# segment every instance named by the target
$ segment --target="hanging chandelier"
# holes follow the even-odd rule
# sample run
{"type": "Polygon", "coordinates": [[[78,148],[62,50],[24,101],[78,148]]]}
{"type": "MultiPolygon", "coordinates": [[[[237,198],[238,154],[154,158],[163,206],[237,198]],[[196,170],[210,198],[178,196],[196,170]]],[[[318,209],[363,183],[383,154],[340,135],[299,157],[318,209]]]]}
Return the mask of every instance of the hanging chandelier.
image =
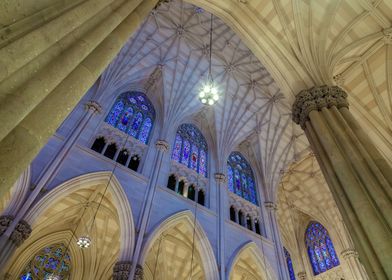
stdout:
{"type": "Polygon", "coordinates": [[[210,29],[210,34],[209,55],[209,67],[207,80],[205,84],[201,87],[199,94],[199,98],[202,103],[206,105],[214,105],[219,99],[219,91],[218,87],[214,82],[212,76],[211,70],[212,60],[212,42],[213,20],[213,14],[211,14],[210,29]]]}
{"type": "Polygon", "coordinates": [[[77,244],[81,249],[90,247],[91,243],[91,241],[90,237],[86,236],[82,236],[78,238],[77,244]]]}

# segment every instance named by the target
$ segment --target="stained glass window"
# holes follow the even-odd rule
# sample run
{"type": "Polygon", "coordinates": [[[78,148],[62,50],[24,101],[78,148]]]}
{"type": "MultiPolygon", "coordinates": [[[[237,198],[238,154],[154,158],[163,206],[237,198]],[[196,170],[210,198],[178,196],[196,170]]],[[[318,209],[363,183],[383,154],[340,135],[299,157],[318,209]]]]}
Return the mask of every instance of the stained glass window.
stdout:
{"type": "Polygon", "coordinates": [[[293,280],[297,279],[295,277],[295,273],[294,271],[292,262],[290,254],[287,250],[287,249],[283,247],[284,252],[286,260],[288,270],[290,278],[290,280],[293,280]]]}
{"type": "Polygon", "coordinates": [[[182,124],[178,129],[176,135],[175,141],[172,153],[172,159],[185,165],[189,168],[194,170],[199,173],[207,177],[207,164],[208,160],[207,145],[206,141],[204,137],[197,127],[191,124],[182,124]]]}
{"type": "Polygon", "coordinates": [[[62,280],[68,280],[70,276],[71,270],[71,261],[70,257],[68,253],[65,254],[66,250],[65,246],[61,244],[57,244],[45,248],[38,252],[29,262],[24,269],[19,278],[19,279],[24,280],[40,280],[44,279],[53,273],[60,275],[62,280]]]}
{"type": "Polygon", "coordinates": [[[149,139],[155,117],[155,111],[153,106],[145,94],[140,92],[126,92],[119,96],[106,118],[106,122],[124,132],[129,134],[147,145],[149,139]]]}
{"type": "Polygon", "coordinates": [[[255,187],[254,178],[252,170],[249,164],[243,156],[238,152],[232,152],[228,158],[227,167],[228,183],[228,187],[229,191],[233,192],[238,195],[247,200],[257,205],[257,195],[255,187]]]}
{"type": "Polygon", "coordinates": [[[333,244],[326,229],[318,222],[311,222],[308,226],[305,235],[305,241],[310,261],[313,269],[314,275],[317,275],[339,265],[340,263],[335,251],[333,244]]]}

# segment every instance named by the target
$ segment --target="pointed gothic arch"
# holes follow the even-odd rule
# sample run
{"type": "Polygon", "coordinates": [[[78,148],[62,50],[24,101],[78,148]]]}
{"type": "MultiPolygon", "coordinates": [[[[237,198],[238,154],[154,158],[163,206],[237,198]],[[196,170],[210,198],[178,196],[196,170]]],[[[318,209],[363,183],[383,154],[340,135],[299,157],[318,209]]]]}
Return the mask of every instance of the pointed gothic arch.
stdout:
{"type": "MultiPolygon", "coordinates": [[[[149,254],[153,247],[167,231],[179,226],[188,228],[189,232],[193,233],[194,214],[189,210],[185,210],[177,213],[167,218],[150,231],[143,245],[143,248],[140,255],[139,264],[145,265],[149,254]]],[[[196,219],[195,238],[195,250],[201,256],[200,260],[204,275],[204,279],[218,280],[219,278],[218,269],[215,256],[212,247],[204,230],[196,219]]],[[[154,274],[150,271],[146,271],[146,275],[154,274]]]]}
{"type": "Polygon", "coordinates": [[[261,280],[272,280],[277,279],[266,257],[262,252],[259,246],[253,241],[249,241],[237,249],[232,256],[228,266],[229,272],[228,279],[231,280],[243,279],[237,277],[244,275],[251,277],[248,279],[261,280]],[[247,265],[250,265],[247,268],[241,267],[241,264],[246,263],[245,258],[247,261],[247,265]]]}

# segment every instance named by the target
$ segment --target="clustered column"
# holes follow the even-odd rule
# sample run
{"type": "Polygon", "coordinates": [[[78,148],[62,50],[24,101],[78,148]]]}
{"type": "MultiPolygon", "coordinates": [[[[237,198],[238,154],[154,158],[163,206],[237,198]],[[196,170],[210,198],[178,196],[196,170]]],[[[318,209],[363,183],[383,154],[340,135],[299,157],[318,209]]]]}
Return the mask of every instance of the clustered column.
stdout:
{"type": "Polygon", "coordinates": [[[225,240],[225,231],[224,229],[226,217],[225,216],[225,208],[224,210],[225,205],[224,200],[225,190],[223,187],[225,180],[225,175],[222,173],[215,173],[214,176],[217,186],[218,196],[218,200],[219,222],[219,229],[218,233],[219,247],[219,263],[218,265],[220,269],[220,275],[221,279],[225,279],[225,246],[224,248],[225,240]]]}
{"type": "MultiPolygon", "coordinates": [[[[157,3],[157,0],[114,1],[110,0],[97,0],[93,1],[78,1],[78,4],[70,5],[69,1],[53,4],[51,0],[42,10],[53,13],[49,16],[32,11],[30,16],[15,15],[20,21],[10,23],[4,46],[0,50],[0,120],[1,124],[0,129],[0,196],[7,192],[70,112],[117,54],[139,25],[157,3]]],[[[10,18],[18,13],[18,1],[9,1],[3,8],[11,13],[10,18]]]]}
{"type": "Polygon", "coordinates": [[[276,204],[272,202],[265,202],[264,205],[267,210],[268,216],[270,223],[272,234],[272,238],[274,242],[275,252],[276,258],[278,262],[278,267],[279,279],[289,279],[289,276],[286,267],[287,267],[283,249],[283,245],[281,241],[277,220],[276,214],[277,208],[276,204]]]}
{"type": "Polygon", "coordinates": [[[349,110],[349,105],[347,101],[347,92],[336,86],[322,86],[301,91],[297,96],[293,106],[293,120],[303,128],[316,155],[327,182],[343,217],[345,222],[349,229],[360,257],[371,279],[392,279],[392,181],[392,169],[363,130],[354,119],[349,110]]]}

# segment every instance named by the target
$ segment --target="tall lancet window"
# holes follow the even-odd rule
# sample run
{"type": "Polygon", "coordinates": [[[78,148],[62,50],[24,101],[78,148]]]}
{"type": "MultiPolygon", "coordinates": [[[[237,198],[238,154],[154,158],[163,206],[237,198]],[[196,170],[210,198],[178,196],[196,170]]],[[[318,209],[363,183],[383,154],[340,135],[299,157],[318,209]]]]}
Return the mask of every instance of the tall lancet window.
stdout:
{"type": "Polygon", "coordinates": [[[243,156],[238,152],[232,152],[228,159],[227,165],[228,189],[232,192],[253,203],[257,205],[257,196],[255,186],[254,176],[251,168],[249,164],[243,156]]]}
{"type": "Polygon", "coordinates": [[[47,277],[53,273],[60,276],[62,280],[66,280],[70,279],[71,267],[71,259],[68,253],[66,253],[66,247],[62,244],[57,244],[46,247],[37,253],[29,262],[24,269],[22,273],[18,279],[25,280],[38,280],[47,279],[47,277]]]}
{"type": "Polygon", "coordinates": [[[296,279],[295,277],[295,273],[294,271],[292,262],[290,254],[284,246],[283,248],[286,260],[288,270],[290,278],[290,280],[294,280],[296,279]]]}
{"type": "Polygon", "coordinates": [[[316,222],[311,222],[308,226],[306,230],[305,237],[305,241],[311,265],[315,276],[326,271],[340,264],[337,256],[332,242],[327,231],[320,223],[316,222]]]}
{"type": "Polygon", "coordinates": [[[207,163],[208,149],[206,141],[204,137],[200,131],[197,127],[191,124],[183,124],[179,126],[177,131],[173,148],[172,155],[172,159],[187,166],[189,168],[207,177],[207,163]]]}
{"type": "Polygon", "coordinates": [[[153,105],[144,93],[138,92],[127,92],[120,95],[115,102],[105,120],[109,124],[130,135],[144,143],[147,144],[151,133],[155,116],[155,111],[153,105]]]}

